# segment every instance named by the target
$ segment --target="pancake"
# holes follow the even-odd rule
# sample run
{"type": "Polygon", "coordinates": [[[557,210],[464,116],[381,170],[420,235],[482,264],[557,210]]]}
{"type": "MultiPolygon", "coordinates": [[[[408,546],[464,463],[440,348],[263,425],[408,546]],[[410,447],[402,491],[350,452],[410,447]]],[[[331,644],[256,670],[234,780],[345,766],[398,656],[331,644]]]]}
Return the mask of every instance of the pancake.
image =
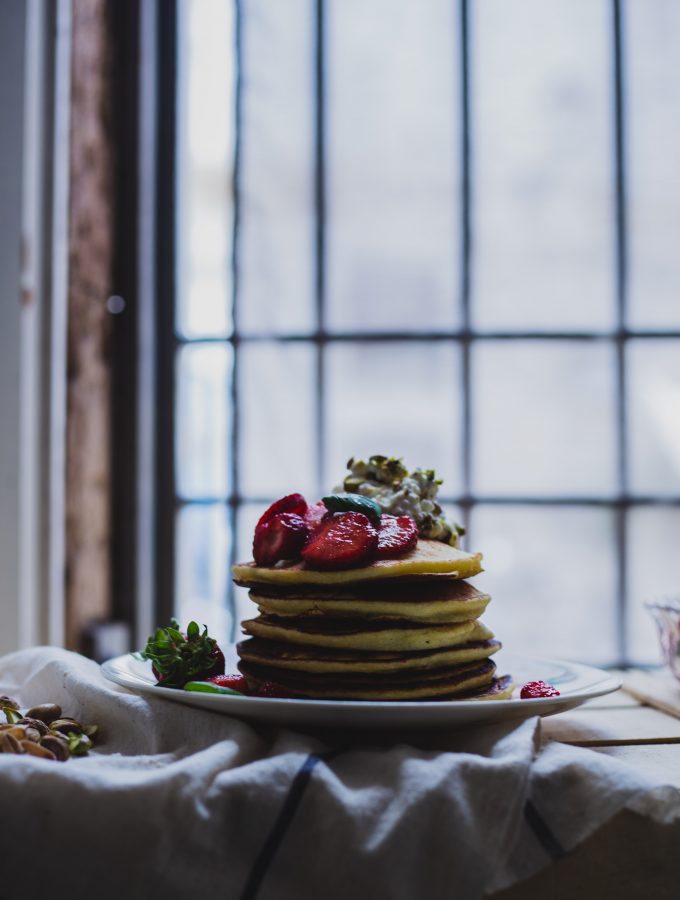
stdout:
{"type": "Polygon", "coordinates": [[[262,615],[255,619],[242,622],[243,631],[253,636],[286,643],[354,650],[403,651],[425,650],[453,646],[467,641],[476,626],[474,621],[441,624],[437,623],[412,622],[394,619],[334,619],[314,617],[282,617],[262,615]]]}
{"type": "Polygon", "coordinates": [[[440,588],[453,584],[463,585],[465,583],[456,572],[435,572],[416,575],[401,575],[389,578],[373,578],[360,581],[336,584],[331,582],[323,584],[305,583],[290,584],[284,583],[248,581],[243,583],[233,579],[235,583],[270,597],[284,597],[291,596],[310,597],[319,596],[349,599],[361,595],[369,597],[375,592],[398,589],[407,589],[416,587],[430,589],[440,588]]]}
{"type": "Polygon", "coordinates": [[[435,600],[461,600],[487,596],[475,588],[470,582],[460,579],[454,574],[441,573],[418,576],[405,576],[388,579],[379,579],[355,583],[335,585],[293,584],[278,584],[254,583],[249,586],[253,592],[267,597],[284,599],[294,597],[302,599],[317,598],[340,600],[358,600],[407,601],[415,597],[422,598],[423,602],[435,600]]]}
{"type": "Polygon", "coordinates": [[[270,590],[266,585],[251,590],[249,596],[262,613],[280,616],[319,616],[350,617],[354,616],[377,617],[396,617],[417,620],[448,622],[471,620],[481,615],[490,601],[490,597],[482,593],[466,581],[442,577],[426,584],[404,584],[402,580],[357,585],[353,588],[325,590],[308,586],[270,590]]]}
{"type": "Polygon", "coordinates": [[[344,585],[374,580],[426,574],[448,573],[450,577],[468,578],[481,572],[481,554],[469,554],[442,542],[429,540],[419,540],[415,549],[398,558],[378,560],[367,566],[335,571],[319,571],[309,568],[304,562],[270,567],[257,566],[254,562],[233,565],[232,574],[237,584],[250,587],[254,584],[298,585],[303,584],[328,585],[344,585]]]}
{"type": "Polygon", "coordinates": [[[511,675],[505,675],[500,677],[494,677],[490,684],[480,689],[474,690],[457,695],[451,698],[459,701],[470,700],[500,700],[511,699],[515,686],[511,675]]]}
{"type": "Polygon", "coordinates": [[[489,631],[481,624],[473,634],[474,638],[453,647],[433,650],[404,652],[385,652],[355,651],[297,646],[251,638],[238,644],[237,648],[239,656],[246,661],[259,665],[293,670],[298,672],[348,674],[357,673],[379,675],[383,673],[424,670],[465,663],[488,658],[501,648],[500,642],[491,637],[476,636],[489,631]]]}
{"type": "Polygon", "coordinates": [[[379,678],[351,677],[338,677],[331,675],[311,675],[262,666],[240,660],[238,666],[250,683],[258,684],[270,680],[296,696],[317,699],[335,699],[380,701],[436,699],[442,697],[454,697],[458,694],[487,688],[492,684],[496,666],[491,660],[449,667],[409,678],[404,674],[383,675],[379,678]]]}

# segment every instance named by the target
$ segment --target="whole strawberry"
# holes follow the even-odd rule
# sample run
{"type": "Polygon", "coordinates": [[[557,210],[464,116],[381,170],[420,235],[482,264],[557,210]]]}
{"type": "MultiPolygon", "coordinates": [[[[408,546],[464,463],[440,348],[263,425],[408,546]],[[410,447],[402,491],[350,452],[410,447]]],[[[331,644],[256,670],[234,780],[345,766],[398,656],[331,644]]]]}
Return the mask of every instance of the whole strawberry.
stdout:
{"type": "Polygon", "coordinates": [[[520,693],[521,699],[529,699],[544,698],[560,696],[560,692],[552,685],[540,680],[536,681],[528,682],[522,686],[520,693]]]}
{"type": "Polygon", "coordinates": [[[182,688],[190,681],[198,681],[223,674],[225,670],[225,658],[215,639],[208,636],[207,627],[201,632],[197,623],[192,621],[188,625],[186,635],[180,631],[178,622],[172,618],[170,626],[157,629],[156,633],[148,639],[145,649],[140,654],[140,658],[152,661],[152,669],[159,686],[182,688]]]}

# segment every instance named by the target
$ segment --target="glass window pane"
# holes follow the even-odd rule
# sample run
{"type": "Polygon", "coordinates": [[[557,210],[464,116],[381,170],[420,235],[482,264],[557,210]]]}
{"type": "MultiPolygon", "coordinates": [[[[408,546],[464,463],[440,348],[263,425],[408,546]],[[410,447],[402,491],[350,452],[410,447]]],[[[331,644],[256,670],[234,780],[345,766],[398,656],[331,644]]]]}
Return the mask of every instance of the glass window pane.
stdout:
{"type": "Polygon", "coordinates": [[[188,505],[179,509],[176,522],[176,593],[175,606],[176,614],[183,627],[191,620],[208,626],[209,632],[218,638],[229,634],[230,618],[226,607],[227,583],[229,571],[230,538],[226,506],[219,504],[209,505],[188,505]]]}
{"type": "Polygon", "coordinates": [[[261,516],[270,504],[267,499],[263,502],[259,503],[244,503],[239,506],[238,513],[236,543],[236,557],[238,561],[244,562],[252,559],[252,549],[255,526],[261,516]]]}
{"type": "Polygon", "coordinates": [[[645,601],[651,601],[673,596],[680,599],[680,556],[678,552],[678,537],[680,533],[680,508],[633,508],[629,515],[627,564],[629,580],[629,597],[628,636],[632,661],[637,664],[654,664],[662,661],[656,629],[652,618],[643,605],[645,601]]]}
{"type": "Polygon", "coordinates": [[[348,344],[333,344],[327,350],[326,415],[327,419],[325,479],[328,486],[336,486],[344,475],[348,458],[378,454],[402,456],[407,467],[434,468],[443,480],[442,495],[455,496],[461,488],[460,463],[460,393],[458,389],[460,364],[459,349],[452,343],[390,342],[384,343],[363,342],[348,344]]]}
{"type": "Polygon", "coordinates": [[[680,493],[680,340],[649,340],[643,341],[632,341],[628,348],[630,478],[632,491],[639,493],[666,494],[680,493]]]}
{"type": "Polygon", "coordinates": [[[473,347],[473,451],[475,491],[484,494],[507,496],[610,494],[615,490],[616,457],[614,409],[614,356],[612,346],[604,342],[558,341],[482,341],[473,347]]]}
{"type": "Polygon", "coordinates": [[[448,0],[430,0],[425,6],[417,0],[395,3],[391,0],[333,0],[328,7],[327,127],[328,295],[328,323],[331,330],[428,330],[451,327],[458,322],[459,216],[459,83],[458,8],[448,0]]]}
{"type": "Polygon", "coordinates": [[[307,495],[314,492],[316,478],[314,428],[315,349],[312,345],[259,343],[242,346],[239,352],[239,402],[240,426],[239,464],[241,493],[246,496],[276,498],[297,491],[307,495]]]}
{"type": "Polygon", "coordinates": [[[186,0],[178,5],[179,25],[179,56],[177,140],[178,193],[177,202],[177,331],[185,337],[226,336],[231,327],[229,311],[231,303],[230,251],[232,226],[233,108],[234,71],[233,62],[233,4],[217,0],[186,0]]]}
{"type": "Polygon", "coordinates": [[[677,163],[680,153],[680,59],[678,51],[680,36],[680,5],[674,0],[627,0],[625,7],[625,37],[627,72],[628,201],[630,214],[630,323],[633,327],[657,329],[680,326],[680,171],[677,163]]]}
{"type": "Polygon", "coordinates": [[[473,510],[469,547],[483,553],[485,572],[474,580],[477,587],[490,593],[492,600],[483,619],[508,651],[539,657],[558,657],[595,664],[610,664],[616,661],[616,569],[613,513],[608,510],[585,508],[479,506],[473,510]]]}
{"type": "Polygon", "coordinates": [[[474,323],[481,329],[610,328],[614,323],[613,248],[611,46],[610,3],[603,0],[480,0],[470,5],[472,17],[472,65],[475,222],[474,323]]]}
{"type": "Polygon", "coordinates": [[[231,371],[232,348],[227,344],[203,345],[187,345],[178,352],[176,374],[177,382],[176,435],[176,478],[178,495],[185,497],[225,497],[228,491],[228,460],[229,432],[228,402],[231,371]]]}
{"type": "Polygon", "coordinates": [[[283,3],[266,0],[251,0],[240,4],[243,18],[243,78],[241,151],[238,327],[245,332],[283,333],[312,330],[314,319],[313,286],[314,209],[313,186],[313,33],[314,21],[312,0],[287,0],[283,3]]]}
{"type": "MultiPolygon", "coordinates": [[[[255,526],[258,520],[267,507],[267,502],[258,504],[245,503],[240,506],[237,513],[236,554],[237,561],[248,561],[252,559],[252,548],[255,526]]],[[[237,619],[239,623],[245,619],[254,617],[258,614],[257,608],[249,598],[248,589],[235,586],[235,600],[237,619]]]]}

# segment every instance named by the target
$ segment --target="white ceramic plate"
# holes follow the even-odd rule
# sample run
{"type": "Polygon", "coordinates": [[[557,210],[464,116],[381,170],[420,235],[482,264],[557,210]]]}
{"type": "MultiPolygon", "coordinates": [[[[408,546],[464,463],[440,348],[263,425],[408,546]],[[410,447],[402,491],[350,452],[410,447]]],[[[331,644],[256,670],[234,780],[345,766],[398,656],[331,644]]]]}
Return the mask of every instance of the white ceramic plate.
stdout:
{"type": "MultiPolygon", "coordinates": [[[[502,651],[495,658],[499,675],[510,673],[518,687],[527,681],[542,680],[555,685],[560,692],[560,697],[529,700],[515,698],[509,700],[410,702],[331,701],[264,698],[197,693],[157,687],[148,662],[139,661],[131,653],[105,662],[101,668],[106,678],[133,691],[243,718],[278,724],[332,727],[359,727],[416,728],[453,727],[474,722],[490,722],[550,715],[576,707],[592,699],[617,690],[622,685],[618,678],[603,670],[566,661],[521,657],[502,651]]],[[[235,671],[233,647],[228,649],[228,671],[235,671]]]]}

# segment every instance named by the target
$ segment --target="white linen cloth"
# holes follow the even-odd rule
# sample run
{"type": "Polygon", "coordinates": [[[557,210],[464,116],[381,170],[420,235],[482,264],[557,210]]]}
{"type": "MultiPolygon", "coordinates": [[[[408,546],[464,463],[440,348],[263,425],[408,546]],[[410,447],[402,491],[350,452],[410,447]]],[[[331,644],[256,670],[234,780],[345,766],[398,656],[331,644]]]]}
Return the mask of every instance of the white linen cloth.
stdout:
{"type": "Polygon", "coordinates": [[[312,735],[251,725],[220,714],[135,695],[104,680],[94,662],[54,648],[35,648],[0,658],[0,692],[16,697],[25,706],[48,701],[60,703],[65,713],[102,728],[96,754],[62,763],[0,753],[0,843],[4,865],[0,887],[2,900],[44,897],[47,884],[53,896],[112,898],[223,898],[227,900],[326,900],[412,898],[471,900],[525,878],[574,846],[623,808],[635,809],[666,823],[680,817],[680,792],[642,777],[627,765],[586,750],[552,744],[537,754],[538,720],[429,736],[440,749],[422,749],[388,735],[381,740],[353,735],[341,750],[312,735]]]}

